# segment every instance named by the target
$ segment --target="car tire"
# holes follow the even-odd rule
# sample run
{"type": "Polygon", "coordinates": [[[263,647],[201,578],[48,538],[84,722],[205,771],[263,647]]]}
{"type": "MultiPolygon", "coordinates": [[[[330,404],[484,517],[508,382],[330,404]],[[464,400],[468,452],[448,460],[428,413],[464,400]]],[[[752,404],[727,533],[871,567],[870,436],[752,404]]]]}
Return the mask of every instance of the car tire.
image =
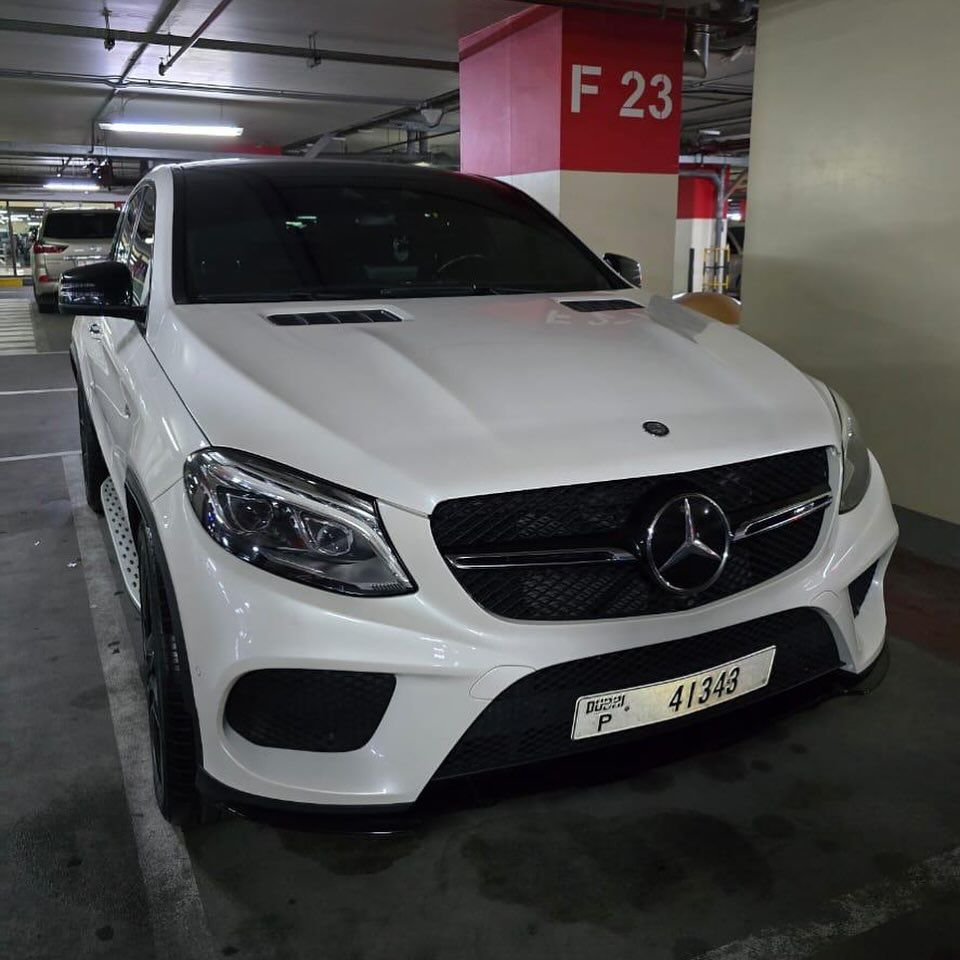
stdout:
{"type": "Polygon", "coordinates": [[[52,295],[43,295],[35,294],[35,301],[38,312],[44,314],[48,314],[58,312],[58,305],[56,297],[52,295]]]}
{"type": "Polygon", "coordinates": [[[78,409],[81,452],[84,484],[87,503],[98,515],[103,513],[101,494],[102,485],[109,475],[83,390],[82,384],[78,383],[78,409]]]}
{"type": "Polygon", "coordinates": [[[160,812],[170,822],[181,825],[209,822],[217,817],[217,809],[203,800],[196,788],[197,759],[193,721],[185,693],[183,645],[172,615],[171,606],[158,561],[153,533],[145,522],[140,524],[137,537],[140,585],[142,648],[141,670],[145,680],[154,790],[160,812]]]}

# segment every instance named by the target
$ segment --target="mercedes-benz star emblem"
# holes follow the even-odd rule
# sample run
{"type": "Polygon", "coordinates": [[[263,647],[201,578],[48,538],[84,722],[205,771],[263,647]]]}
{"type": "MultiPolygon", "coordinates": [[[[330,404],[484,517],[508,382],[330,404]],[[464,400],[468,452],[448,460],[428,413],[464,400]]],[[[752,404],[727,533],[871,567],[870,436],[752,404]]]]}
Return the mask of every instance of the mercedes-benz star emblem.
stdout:
{"type": "Polygon", "coordinates": [[[647,558],[654,576],[661,585],[674,592],[687,594],[701,591],[715,583],[724,569],[729,553],[730,529],[727,517],[715,501],[702,494],[691,493],[674,497],[661,507],[647,529],[645,547],[647,558]]]}

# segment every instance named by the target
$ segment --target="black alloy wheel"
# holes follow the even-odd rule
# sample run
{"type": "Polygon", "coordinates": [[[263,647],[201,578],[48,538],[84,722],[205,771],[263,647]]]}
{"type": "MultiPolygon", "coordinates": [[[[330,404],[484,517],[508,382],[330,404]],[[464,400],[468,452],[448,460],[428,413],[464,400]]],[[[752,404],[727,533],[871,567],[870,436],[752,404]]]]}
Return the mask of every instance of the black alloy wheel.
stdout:
{"type": "Polygon", "coordinates": [[[154,789],[157,803],[164,817],[175,824],[208,822],[215,817],[215,810],[203,800],[196,788],[197,759],[192,716],[185,698],[186,683],[181,671],[187,668],[181,656],[182,640],[176,633],[166,589],[160,571],[153,534],[146,523],[141,523],[137,535],[139,566],[142,640],[141,669],[145,681],[154,789]]]}

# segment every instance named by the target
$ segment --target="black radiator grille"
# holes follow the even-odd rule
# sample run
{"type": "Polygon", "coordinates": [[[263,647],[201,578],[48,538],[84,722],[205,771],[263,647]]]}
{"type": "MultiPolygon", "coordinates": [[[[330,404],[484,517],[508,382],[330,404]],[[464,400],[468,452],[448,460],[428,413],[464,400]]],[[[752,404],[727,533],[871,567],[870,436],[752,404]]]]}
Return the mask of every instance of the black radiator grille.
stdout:
{"type": "MultiPolygon", "coordinates": [[[[733,526],[772,507],[828,488],[828,460],[824,447],[680,474],[584,484],[450,500],[439,504],[430,519],[434,538],[444,556],[514,550],[548,550],[579,546],[602,546],[636,550],[637,536],[660,506],[677,493],[700,492],[718,502],[733,526]]],[[[733,594],[780,574],[804,560],[815,547],[825,514],[819,511],[778,529],[733,543],[724,573],[710,588],[692,596],[671,593],[658,586],[644,562],[592,566],[559,564],[551,566],[487,569],[451,569],[465,590],[486,610],[511,619],[568,620],[637,616],[689,609],[733,594]]]]}
{"type": "Polygon", "coordinates": [[[834,637],[825,619],[810,608],[792,610],[688,638],[591,657],[547,667],[522,678],[494,699],[471,725],[436,773],[438,779],[549,759],[634,740],[689,721],[700,720],[740,707],[831,673],[841,666],[834,637]],[[770,679],[766,687],[682,720],[672,720],[629,731],[575,741],[570,738],[575,706],[578,697],[663,681],[703,671],[770,646],[777,646],[770,679]]]}
{"type": "Polygon", "coordinates": [[[225,712],[226,722],[239,734],[255,744],[266,747],[319,752],[344,752],[358,749],[368,742],[376,730],[393,695],[397,680],[393,674],[303,669],[268,669],[249,672],[240,677],[230,691],[225,712]]]}

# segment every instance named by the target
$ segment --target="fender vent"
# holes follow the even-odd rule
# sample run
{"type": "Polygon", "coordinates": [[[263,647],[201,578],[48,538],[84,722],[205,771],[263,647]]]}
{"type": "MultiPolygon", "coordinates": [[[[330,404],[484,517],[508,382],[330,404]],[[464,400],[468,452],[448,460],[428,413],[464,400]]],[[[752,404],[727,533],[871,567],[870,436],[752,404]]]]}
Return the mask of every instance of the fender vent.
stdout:
{"type": "Polygon", "coordinates": [[[597,312],[632,309],[642,309],[642,305],[632,301],[623,299],[598,299],[596,300],[583,300],[561,301],[561,305],[578,312],[597,312]]]}
{"type": "Polygon", "coordinates": [[[383,309],[324,311],[309,313],[274,314],[268,317],[271,323],[282,326],[372,323],[391,322],[402,322],[401,318],[383,309]]]}

